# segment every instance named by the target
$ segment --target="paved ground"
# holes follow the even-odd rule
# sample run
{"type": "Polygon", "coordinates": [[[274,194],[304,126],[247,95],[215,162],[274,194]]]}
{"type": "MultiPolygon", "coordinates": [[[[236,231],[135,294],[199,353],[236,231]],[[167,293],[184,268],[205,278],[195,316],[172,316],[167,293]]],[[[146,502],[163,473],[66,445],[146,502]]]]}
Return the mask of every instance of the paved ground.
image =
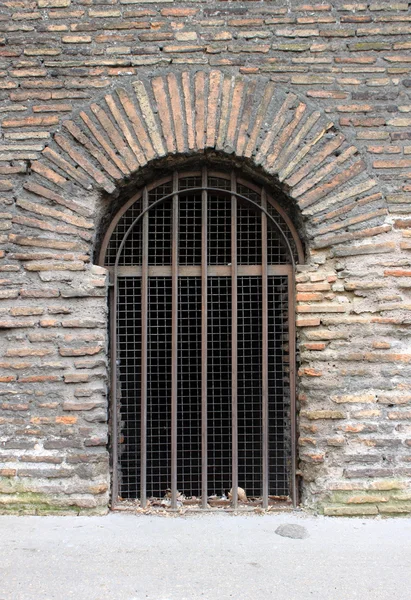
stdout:
{"type": "Polygon", "coordinates": [[[267,599],[290,600],[411,600],[411,519],[375,520],[310,517],[299,513],[263,516],[235,516],[215,514],[180,517],[141,516],[126,514],[111,514],[105,517],[0,517],[0,600],[191,600],[254,600],[267,599]],[[296,524],[304,527],[309,536],[303,539],[282,538],[274,532],[282,524],[296,524]]]}

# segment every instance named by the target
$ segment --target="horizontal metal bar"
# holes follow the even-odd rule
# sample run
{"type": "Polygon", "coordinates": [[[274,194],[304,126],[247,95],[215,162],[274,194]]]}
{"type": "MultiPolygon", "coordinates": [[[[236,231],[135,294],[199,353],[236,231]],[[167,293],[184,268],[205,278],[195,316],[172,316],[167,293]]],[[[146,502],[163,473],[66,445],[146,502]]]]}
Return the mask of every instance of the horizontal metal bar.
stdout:
{"type": "MultiPolygon", "coordinates": [[[[262,276],[262,265],[238,265],[237,270],[238,276],[262,276]]],[[[150,266],[148,269],[148,277],[172,277],[172,270],[171,266],[150,266]]],[[[142,273],[142,268],[138,266],[124,266],[117,269],[117,275],[120,277],[141,277],[142,273]]],[[[219,265],[212,265],[207,267],[208,276],[231,276],[232,272],[231,266],[219,265]]],[[[289,275],[292,271],[291,265],[269,265],[267,268],[267,275],[271,276],[276,275],[289,275]]],[[[195,277],[201,277],[202,271],[200,266],[179,266],[179,276],[186,277],[194,276],[195,277]]]]}

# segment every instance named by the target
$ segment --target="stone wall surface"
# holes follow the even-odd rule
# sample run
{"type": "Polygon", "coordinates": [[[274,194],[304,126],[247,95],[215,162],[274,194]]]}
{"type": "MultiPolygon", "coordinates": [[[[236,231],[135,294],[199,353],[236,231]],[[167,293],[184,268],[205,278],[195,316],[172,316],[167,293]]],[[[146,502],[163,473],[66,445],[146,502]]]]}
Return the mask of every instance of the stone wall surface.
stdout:
{"type": "Polygon", "coordinates": [[[2,0],[0,19],[0,329],[0,512],[106,512],[110,485],[107,412],[108,391],[107,274],[96,258],[107,220],[136,187],[168,166],[197,156],[230,161],[283,193],[306,246],[306,263],[297,267],[299,450],[302,504],[330,515],[411,514],[411,214],[411,6],[408,2],[307,4],[278,1],[2,0]]]}

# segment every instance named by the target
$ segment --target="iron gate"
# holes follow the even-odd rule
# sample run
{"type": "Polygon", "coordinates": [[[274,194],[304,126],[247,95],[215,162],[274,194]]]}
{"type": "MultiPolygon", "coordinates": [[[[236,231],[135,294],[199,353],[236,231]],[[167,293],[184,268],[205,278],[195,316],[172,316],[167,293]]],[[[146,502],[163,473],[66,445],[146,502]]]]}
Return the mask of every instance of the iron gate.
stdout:
{"type": "Polygon", "coordinates": [[[289,497],[296,503],[295,469],[295,346],[293,290],[293,263],[303,258],[301,244],[289,218],[264,190],[231,174],[211,172],[204,167],[201,172],[177,173],[143,190],[130,200],[114,220],[103,243],[102,255],[110,268],[113,285],[111,308],[113,503],[121,499],[139,499],[143,508],[155,498],[168,497],[172,509],[182,502],[206,507],[213,504],[239,506],[238,487],[245,489],[249,502],[267,507],[275,499],[289,497]],[[231,489],[230,501],[224,499],[231,489]]]}

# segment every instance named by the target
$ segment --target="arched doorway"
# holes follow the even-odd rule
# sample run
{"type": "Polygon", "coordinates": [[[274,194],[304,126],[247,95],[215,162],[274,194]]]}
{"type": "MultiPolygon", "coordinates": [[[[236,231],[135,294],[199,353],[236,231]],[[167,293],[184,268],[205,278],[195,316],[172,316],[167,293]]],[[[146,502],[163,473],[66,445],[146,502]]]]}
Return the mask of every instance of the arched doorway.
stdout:
{"type": "Polygon", "coordinates": [[[112,222],[102,247],[101,260],[111,271],[113,287],[111,308],[113,503],[121,499],[139,500],[143,507],[162,498],[173,508],[185,503],[205,507],[243,504],[237,493],[238,486],[247,492],[247,504],[267,506],[279,499],[291,498],[296,503],[294,290],[293,279],[295,262],[303,260],[302,246],[289,217],[264,189],[232,173],[216,172],[203,167],[200,171],[174,173],[144,188],[125,205],[112,222]]]}

